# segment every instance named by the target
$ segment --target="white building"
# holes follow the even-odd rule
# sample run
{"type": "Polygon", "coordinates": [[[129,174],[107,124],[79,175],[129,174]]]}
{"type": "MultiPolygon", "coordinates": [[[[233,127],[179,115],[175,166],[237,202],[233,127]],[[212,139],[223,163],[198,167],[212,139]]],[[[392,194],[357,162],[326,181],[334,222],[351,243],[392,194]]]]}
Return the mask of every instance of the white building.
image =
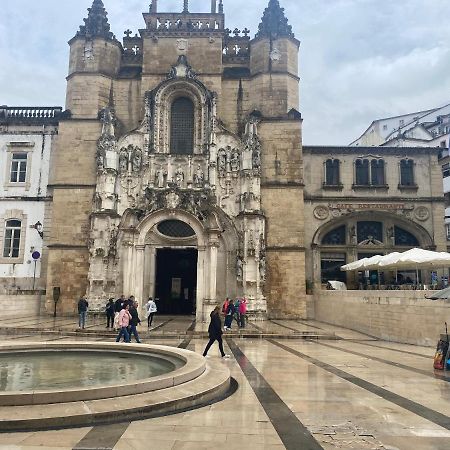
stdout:
{"type": "Polygon", "coordinates": [[[412,113],[404,115],[375,120],[361,136],[349,145],[362,147],[373,146],[406,147],[443,147],[448,148],[449,144],[450,126],[450,103],[445,106],[429,110],[412,113]]]}
{"type": "Polygon", "coordinates": [[[58,129],[58,122],[63,108],[55,107],[14,107],[0,106],[0,178],[0,292],[5,292],[9,289],[18,290],[27,290],[44,287],[45,282],[40,283],[41,267],[45,267],[46,251],[44,247],[45,227],[47,217],[51,212],[51,199],[47,193],[47,189],[51,152],[58,129]]]}

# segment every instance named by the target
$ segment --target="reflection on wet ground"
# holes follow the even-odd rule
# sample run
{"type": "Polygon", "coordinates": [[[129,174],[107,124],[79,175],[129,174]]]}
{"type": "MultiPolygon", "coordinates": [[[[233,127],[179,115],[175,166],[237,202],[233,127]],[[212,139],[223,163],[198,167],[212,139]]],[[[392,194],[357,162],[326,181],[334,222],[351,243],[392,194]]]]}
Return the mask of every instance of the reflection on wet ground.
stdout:
{"type": "MultiPolygon", "coordinates": [[[[272,449],[376,449],[441,450],[450,448],[450,385],[445,377],[436,377],[432,367],[434,349],[379,341],[360,333],[312,321],[279,321],[255,322],[255,328],[278,333],[281,329],[287,332],[320,330],[340,336],[340,341],[292,339],[243,339],[227,337],[224,348],[233,358],[222,363],[228,365],[234,378],[239,382],[239,389],[232,397],[211,406],[175,415],[112,426],[30,433],[0,434],[0,448],[31,449],[37,448],[64,449],[102,448],[119,450],[142,449],[272,449]]],[[[166,339],[143,333],[144,342],[185,347],[199,354],[207,343],[205,339],[193,339],[187,334],[178,338],[166,339]]],[[[176,331],[193,329],[192,318],[174,318],[161,327],[176,331]]],[[[4,336],[3,340],[14,339],[40,341],[66,338],[62,336],[35,336],[23,330],[23,336],[4,336]]],[[[75,319],[60,319],[58,326],[74,327],[75,319]]],[[[36,328],[36,318],[30,318],[22,323],[36,328]]],[[[211,358],[220,358],[215,345],[210,352],[211,358]]],[[[100,319],[98,324],[90,323],[91,329],[103,329],[100,319]]],[[[204,330],[208,324],[194,324],[196,331],[204,330]]],[[[104,340],[108,338],[95,336],[78,340],[104,340]]],[[[156,325],[164,323],[169,318],[160,318],[156,325]]]]}

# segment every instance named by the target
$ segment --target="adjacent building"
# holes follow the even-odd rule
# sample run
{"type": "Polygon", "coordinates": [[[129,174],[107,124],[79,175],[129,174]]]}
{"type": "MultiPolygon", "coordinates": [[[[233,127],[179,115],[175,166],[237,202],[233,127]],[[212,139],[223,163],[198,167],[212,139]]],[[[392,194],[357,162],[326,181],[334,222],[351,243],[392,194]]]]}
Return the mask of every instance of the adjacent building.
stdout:
{"type": "Polygon", "coordinates": [[[345,264],[365,257],[397,251],[401,252],[416,247],[441,251],[447,251],[443,223],[445,203],[442,194],[441,166],[438,160],[439,149],[415,147],[318,147],[304,146],[305,190],[305,241],[309,244],[306,253],[306,279],[316,287],[329,280],[345,281],[351,289],[358,286],[357,274],[341,272],[340,267],[345,264]]]}
{"type": "Polygon", "coordinates": [[[11,289],[18,290],[29,290],[35,288],[45,288],[45,282],[41,281],[41,276],[45,274],[47,252],[42,239],[48,230],[47,226],[51,212],[51,198],[48,192],[48,179],[51,155],[58,129],[58,122],[61,116],[62,107],[16,107],[0,106],[0,179],[0,291],[5,292],[11,289]]]}

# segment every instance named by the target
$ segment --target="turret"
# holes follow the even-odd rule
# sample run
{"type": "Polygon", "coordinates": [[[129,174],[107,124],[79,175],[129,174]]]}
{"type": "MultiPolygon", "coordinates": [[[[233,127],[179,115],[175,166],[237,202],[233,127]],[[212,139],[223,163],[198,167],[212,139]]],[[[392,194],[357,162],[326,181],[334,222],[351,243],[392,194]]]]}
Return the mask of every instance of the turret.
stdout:
{"type": "Polygon", "coordinates": [[[271,111],[271,115],[283,115],[293,108],[298,109],[298,56],[299,42],[295,37],[291,27],[278,0],[270,0],[259,25],[259,29],[255,37],[251,42],[250,61],[250,68],[252,75],[263,75],[264,80],[259,88],[264,96],[261,100],[261,111],[271,111]],[[272,104],[269,99],[276,95],[277,101],[272,104]],[[270,79],[269,84],[264,76],[268,75],[270,79]]]}
{"type": "Polygon", "coordinates": [[[84,23],[74,37],[69,41],[70,49],[70,54],[66,108],[71,110],[74,116],[96,116],[99,110],[108,104],[111,81],[119,72],[122,52],[122,47],[110,30],[106,11],[102,0],[93,0],[93,4],[88,10],[88,17],[84,19],[84,23]],[[84,99],[90,99],[91,104],[78,104],[77,99],[81,97],[80,92],[82,90],[84,99]],[[90,95],[86,95],[86,90],[90,91],[90,95]]]}

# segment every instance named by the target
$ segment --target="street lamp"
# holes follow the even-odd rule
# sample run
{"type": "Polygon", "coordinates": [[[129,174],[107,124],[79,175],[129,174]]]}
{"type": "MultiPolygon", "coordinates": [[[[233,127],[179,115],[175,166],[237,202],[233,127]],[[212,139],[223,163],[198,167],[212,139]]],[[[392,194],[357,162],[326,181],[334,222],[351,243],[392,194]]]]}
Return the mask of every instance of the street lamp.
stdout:
{"type": "Polygon", "coordinates": [[[43,238],[43,226],[41,222],[39,221],[32,225],[31,224],[31,228],[33,228],[37,231],[41,238],[43,238]]]}

